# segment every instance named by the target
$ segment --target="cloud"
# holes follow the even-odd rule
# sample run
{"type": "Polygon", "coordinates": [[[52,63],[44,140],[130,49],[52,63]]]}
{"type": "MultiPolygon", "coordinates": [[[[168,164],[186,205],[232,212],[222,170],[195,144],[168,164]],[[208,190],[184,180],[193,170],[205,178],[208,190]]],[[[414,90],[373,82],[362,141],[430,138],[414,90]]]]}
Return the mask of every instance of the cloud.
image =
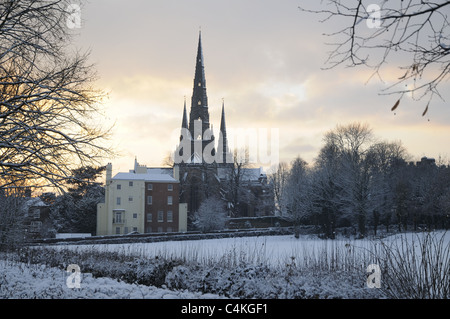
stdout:
{"type": "Polygon", "coordinates": [[[323,134],[337,125],[356,121],[367,122],[374,129],[374,133],[390,140],[402,140],[411,153],[427,153],[433,156],[448,147],[445,138],[450,132],[450,114],[444,101],[433,100],[426,118],[421,116],[426,103],[417,102],[405,95],[394,115],[390,109],[398,98],[394,95],[383,96],[378,93],[399,75],[396,67],[385,69],[383,81],[375,77],[367,83],[372,71],[366,68],[337,68],[322,70],[330,48],[323,43],[328,40],[320,35],[334,26],[318,23],[318,17],[300,12],[296,1],[235,1],[219,2],[198,0],[192,1],[153,1],[135,0],[128,2],[113,0],[96,0],[83,7],[84,22],[78,40],[78,44],[92,49],[92,60],[96,62],[100,77],[99,85],[107,88],[112,94],[105,106],[109,118],[116,122],[114,137],[124,151],[124,162],[132,164],[135,155],[149,165],[159,165],[167,151],[174,150],[177,141],[176,136],[181,124],[184,95],[190,108],[199,25],[202,29],[202,42],[204,51],[210,119],[216,130],[220,124],[222,98],[225,98],[227,128],[278,128],[280,132],[280,160],[288,161],[299,154],[311,163],[321,146],[323,134]]]}

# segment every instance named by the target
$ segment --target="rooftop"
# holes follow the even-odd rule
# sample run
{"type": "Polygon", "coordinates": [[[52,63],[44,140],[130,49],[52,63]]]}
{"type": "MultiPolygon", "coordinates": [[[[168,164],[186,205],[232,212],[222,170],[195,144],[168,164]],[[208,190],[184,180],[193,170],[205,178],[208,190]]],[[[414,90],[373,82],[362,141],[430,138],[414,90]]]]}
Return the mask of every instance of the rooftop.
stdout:
{"type": "Polygon", "coordinates": [[[125,173],[121,172],[123,173],[118,173],[111,179],[116,180],[136,180],[150,182],[170,182],[177,183],[178,181],[174,178],[168,174],[162,173],[153,173],[137,174],[133,172],[125,173]]]}

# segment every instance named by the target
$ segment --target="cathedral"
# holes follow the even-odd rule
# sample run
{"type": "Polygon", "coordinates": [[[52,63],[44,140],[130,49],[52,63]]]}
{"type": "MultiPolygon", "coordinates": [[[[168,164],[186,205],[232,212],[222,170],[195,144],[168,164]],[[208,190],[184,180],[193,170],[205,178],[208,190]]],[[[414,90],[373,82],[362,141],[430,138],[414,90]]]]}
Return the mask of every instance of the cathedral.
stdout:
{"type": "Polygon", "coordinates": [[[225,119],[225,114],[224,103],[222,103],[222,113],[217,152],[215,146],[215,139],[209,117],[208,102],[203,54],[201,38],[201,34],[199,34],[199,39],[197,52],[193,92],[191,100],[191,106],[188,120],[185,99],[181,127],[180,142],[175,153],[174,160],[175,163],[184,165],[189,164],[218,164],[222,167],[232,163],[233,159],[229,151],[228,146],[225,119]]]}
{"type": "Polygon", "coordinates": [[[192,213],[197,211],[204,199],[213,196],[223,201],[226,205],[231,217],[254,216],[268,215],[272,213],[270,202],[271,193],[267,181],[267,177],[261,168],[251,168],[247,166],[241,166],[237,171],[237,164],[228,144],[225,117],[225,106],[222,100],[222,105],[219,135],[216,147],[216,138],[213,132],[209,112],[201,34],[199,34],[193,89],[189,117],[187,111],[185,98],[181,124],[180,140],[174,153],[174,170],[180,178],[180,202],[187,203],[188,212],[192,213]]]}
{"type": "Polygon", "coordinates": [[[213,133],[209,115],[204,63],[200,33],[197,52],[193,91],[188,119],[185,99],[181,125],[180,140],[174,153],[174,165],[170,168],[149,167],[142,165],[135,159],[134,168],[126,172],[120,172],[113,176],[111,162],[106,167],[105,201],[97,205],[97,235],[117,235],[132,232],[144,233],[163,232],[183,232],[192,229],[190,220],[206,198],[213,197],[217,199],[217,205],[223,205],[231,220],[235,217],[255,217],[273,215],[273,194],[262,168],[253,168],[236,160],[229,149],[226,128],[224,103],[222,103],[220,130],[217,142],[213,133]]]}

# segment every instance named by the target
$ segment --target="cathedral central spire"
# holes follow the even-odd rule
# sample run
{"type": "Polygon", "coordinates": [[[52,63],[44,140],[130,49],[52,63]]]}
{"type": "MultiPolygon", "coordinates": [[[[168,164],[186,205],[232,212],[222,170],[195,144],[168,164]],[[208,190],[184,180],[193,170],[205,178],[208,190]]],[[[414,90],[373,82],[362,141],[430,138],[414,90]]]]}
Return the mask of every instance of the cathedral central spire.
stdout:
{"type": "MultiPolygon", "coordinates": [[[[192,141],[191,150],[191,162],[198,162],[197,158],[200,158],[202,163],[204,161],[203,154],[205,149],[214,138],[210,125],[206,87],[206,83],[204,62],[201,36],[201,32],[199,32],[198,44],[194,79],[190,113],[189,114],[189,122],[188,129],[190,133],[192,141]]],[[[212,155],[216,154],[214,149],[211,150],[212,155]]]]}
{"type": "Polygon", "coordinates": [[[206,90],[206,83],[203,54],[201,38],[201,30],[199,33],[198,47],[197,52],[195,73],[193,91],[191,107],[198,106],[204,107],[208,107],[207,95],[206,90]]]}

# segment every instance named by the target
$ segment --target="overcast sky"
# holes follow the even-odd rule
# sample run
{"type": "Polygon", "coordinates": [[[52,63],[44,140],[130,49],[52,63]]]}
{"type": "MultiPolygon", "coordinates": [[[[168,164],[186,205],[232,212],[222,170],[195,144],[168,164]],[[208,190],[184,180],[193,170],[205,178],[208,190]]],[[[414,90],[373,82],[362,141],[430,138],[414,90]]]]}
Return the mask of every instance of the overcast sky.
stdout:
{"type": "Polygon", "coordinates": [[[99,78],[96,85],[110,93],[103,106],[108,118],[100,120],[106,124],[115,123],[112,141],[121,155],[111,160],[114,172],[127,171],[132,168],[135,156],[141,164],[160,167],[166,154],[175,149],[181,125],[184,96],[187,97],[188,113],[192,93],[199,28],[201,28],[210,118],[215,129],[219,129],[222,101],[224,97],[227,128],[262,128],[279,130],[279,160],[289,162],[299,155],[311,164],[323,144],[322,139],[325,133],[340,124],[347,124],[353,121],[368,123],[377,137],[384,140],[401,141],[416,161],[423,156],[449,158],[450,110],[447,103],[435,98],[426,117],[421,117],[426,101],[416,102],[408,98],[403,99],[395,115],[390,110],[398,97],[378,94],[387,85],[376,78],[366,83],[371,73],[368,69],[338,67],[331,70],[323,70],[330,47],[324,43],[329,41],[322,33],[335,31],[337,25],[319,23],[319,16],[301,12],[297,5],[316,1],[286,0],[229,0],[225,1],[195,0],[186,1],[176,0],[91,0],[81,8],[82,24],[75,39],[78,47],[91,50],[91,62],[95,63],[99,78]]]}

